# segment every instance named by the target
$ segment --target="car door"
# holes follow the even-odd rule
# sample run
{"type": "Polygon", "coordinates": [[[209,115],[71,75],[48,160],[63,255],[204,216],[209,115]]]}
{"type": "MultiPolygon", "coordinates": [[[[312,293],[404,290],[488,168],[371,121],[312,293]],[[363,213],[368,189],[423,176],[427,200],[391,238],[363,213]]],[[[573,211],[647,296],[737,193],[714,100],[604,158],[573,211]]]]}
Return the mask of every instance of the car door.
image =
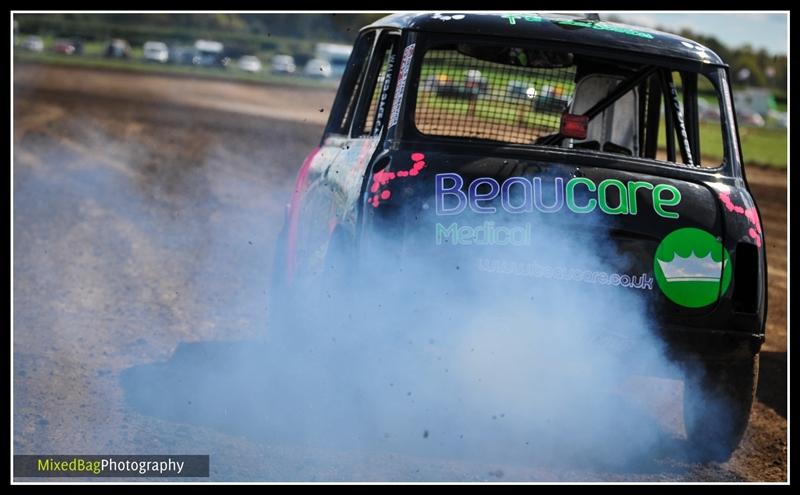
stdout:
{"type": "Polygon", "coordinates": [[[287,259],[290,280],[295,275],[319,275],[324,266],[332,242],[341,248],[354,242],[355,223],[366,169],[381,140],[393,88],[392,80],[400,31],[388,30],[373,30],[362,33],[357,41],[337,95],[321,145],[307,160],[300,172],[295,193],[290,210],[288,229],[288,254],[287,259]]]}

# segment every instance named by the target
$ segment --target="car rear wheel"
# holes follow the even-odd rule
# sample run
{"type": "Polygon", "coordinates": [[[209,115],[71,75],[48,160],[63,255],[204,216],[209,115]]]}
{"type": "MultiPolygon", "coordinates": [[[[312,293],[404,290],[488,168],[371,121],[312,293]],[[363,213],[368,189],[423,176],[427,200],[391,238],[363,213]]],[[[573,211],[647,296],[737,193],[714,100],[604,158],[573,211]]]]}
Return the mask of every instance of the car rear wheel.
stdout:
{"type": "Polygon", "coordinates": [[[276,243],[271,276],[268,306],[267,329],[267,335],[273,335],[275,330],[284,326],[287,318],[292,312],[290,306],[293,299],[288,287],[286,273],[286,232],[284,228],[280,233],[276,243]]]}
{"type": "Polygon", "coordinates": [[[739,444],[747,427],[758,380],[759,358],[757,354],[750,359],[707,363],[700,378],[686,379],[684,383],[684,422],[691,456],[697,460],[723,462],[728,460],[739,444]]]}
{"type": "Polygon", "coordinates": [[[323,263],[316,274],[301,277],[293,283],[289,283],[286,276],[286,248],[285,235],[281,236],[277,244],[274,260],[270,294],[269,328],[268,332],[271,337],[285,337],[287,333],[298,336],[304,333],[339,324],[346,318],[352,318],[350,309],[353,295],[351,263],[353,251],[345,235],[336,229],[329,242],[323,263]]]}

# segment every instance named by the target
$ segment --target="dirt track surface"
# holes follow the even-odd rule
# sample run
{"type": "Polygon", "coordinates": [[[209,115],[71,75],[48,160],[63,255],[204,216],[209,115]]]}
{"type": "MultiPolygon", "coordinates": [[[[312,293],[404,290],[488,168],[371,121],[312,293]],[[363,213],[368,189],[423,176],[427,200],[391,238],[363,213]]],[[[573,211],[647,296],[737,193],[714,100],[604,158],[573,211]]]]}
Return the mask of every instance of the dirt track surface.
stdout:
{"type": "Polygon", "coordinates": [[[272,249],[295,170],[318,139],[334,93],[131,74],[35,66],[17,66],[14,83],[14,453],[212,453],[212,480],[379,480],[528,481],[575,480],[688,481],[782,481],[786,479],[786,172],[751,168],[747,176],[760,207],[767,240],[769,271],[769,318],[757,400],[744,441],[728,463],[700,465],[684,459],[658,460],[637,470],[551,469],[545,466],[497,465],[488,460],[473,461],[277,443],[247,437],[211,421],[192,421],[190,399],[184,416],[168,417],[134,407],[124,393],[126,370],[144,364],[185,358],[189,349],[206,349],[210,342],[240,343],[256,337],[265,324],[272,249]]]}

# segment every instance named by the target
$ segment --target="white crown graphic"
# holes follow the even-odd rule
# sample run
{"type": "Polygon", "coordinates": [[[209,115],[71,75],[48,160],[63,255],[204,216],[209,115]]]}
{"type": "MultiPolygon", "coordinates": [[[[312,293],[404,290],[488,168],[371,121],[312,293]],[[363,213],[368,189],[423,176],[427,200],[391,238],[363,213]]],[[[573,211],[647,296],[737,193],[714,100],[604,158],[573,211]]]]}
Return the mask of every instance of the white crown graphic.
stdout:
{"type": "Polygon", "coordinates": [[[713,260],[710,252],[703,258],[696,257],[693,251],[688,257],[684,258],[675,253],[673,261],[667,262],[657,259],[667,281],[670,282],[696,282],[701,281],[718,282],[720,279],[724,262],[718,262],[713,260]]]}

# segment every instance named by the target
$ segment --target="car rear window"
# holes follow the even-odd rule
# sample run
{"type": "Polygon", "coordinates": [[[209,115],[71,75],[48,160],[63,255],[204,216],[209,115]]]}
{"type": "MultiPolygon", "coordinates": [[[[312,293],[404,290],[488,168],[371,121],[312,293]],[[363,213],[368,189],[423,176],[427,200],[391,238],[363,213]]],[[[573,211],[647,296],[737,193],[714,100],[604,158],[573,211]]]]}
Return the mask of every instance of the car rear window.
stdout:
{"type": "Polygon", "coordinates": [[[518,144],[530,144],[540,137],[558,132],[562,113],[566,110],[575,90],[575,66],[546,68],[530,67],[526,52],[509,50],[502,56],[509,57],[509,63],[514,63],[514,57],[520,57],[519,65],[496,63],[466,54],[456,46],[431,48],[425,53],[422,61],[419,88],[416,101],[415,122],[418,131],[425,135],[470,138],[518,144]]]}
{"type": "Polygon", "coordinates": [[[496,43],[478,44],[467,42],[449,41],[433,44],[422,54],[412,121],[418,133],[424,136],[519,145],[552,146],[584,152],[599,152],[651,159],[683,166],[717,168],[726,163],[727,145],[736,137],[725,133],[720,117],[724,109],[720,93],[724,69],[716,67],[705,67],[702,72],[675,68],[660,58],[647,63],[626,58],[602,57],[584,52],[547,49],[531,45],[518,47],[496,43]]]}

